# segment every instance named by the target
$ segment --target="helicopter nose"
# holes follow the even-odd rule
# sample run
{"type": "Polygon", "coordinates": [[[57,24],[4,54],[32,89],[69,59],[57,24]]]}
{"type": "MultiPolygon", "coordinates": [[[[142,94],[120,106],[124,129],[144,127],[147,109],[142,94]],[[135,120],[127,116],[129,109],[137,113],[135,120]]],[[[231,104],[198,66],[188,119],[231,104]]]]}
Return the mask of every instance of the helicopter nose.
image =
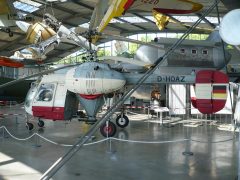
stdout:
{"type": "Polygon", "coordinates": [[[28,23],[23,21],[16,21],[16,24],[22,31],[27,32],[28,29],[31,24],[28,23]]]}

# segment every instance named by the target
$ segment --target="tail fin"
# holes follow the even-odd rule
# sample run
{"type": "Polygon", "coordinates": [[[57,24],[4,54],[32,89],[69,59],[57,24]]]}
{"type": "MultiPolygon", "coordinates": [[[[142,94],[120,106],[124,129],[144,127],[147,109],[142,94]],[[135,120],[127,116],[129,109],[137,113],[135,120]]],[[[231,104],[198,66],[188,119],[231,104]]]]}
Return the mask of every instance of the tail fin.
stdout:
{"type": "Polygon", "coordinates": [[[222,41],[222,40],[219,33],[219,29],[217,28],[208,36],[209,37],[205,40],[210,41],[218,43],[221,43],[222,41]]]}
{"type": "Polygon", "coordinates": [[[127,47],[123,41],[116,41],[115,46],[117,55],[120,56],[124,57],[131,58],[133,57],[132,53],[131,55],[127,47]]]}

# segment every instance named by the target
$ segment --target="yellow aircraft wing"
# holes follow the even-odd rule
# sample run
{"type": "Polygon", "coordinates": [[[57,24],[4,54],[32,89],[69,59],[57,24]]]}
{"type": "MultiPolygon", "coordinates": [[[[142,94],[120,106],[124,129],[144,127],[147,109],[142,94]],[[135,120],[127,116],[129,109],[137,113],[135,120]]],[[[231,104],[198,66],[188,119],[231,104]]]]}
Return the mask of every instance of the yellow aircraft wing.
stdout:
{"type": "MultiPolygon", "coordinates": [[[[138,0],[112,0],[110,5],[98,28],[98,32],[102,32],[114,17],[117,17],[123,15],[126,11],[131,10],[139,10],[147,12],[151,12],[154,11],[158,13],[175,14],[186,14],[196,12],[202,9],[203,6],[190,0],[138,0]]],[[[168,21],[168,19],[165,19],[163,23],[168,21]]],[[[98,39],[96,36],[95,41],[98,39]]]]}

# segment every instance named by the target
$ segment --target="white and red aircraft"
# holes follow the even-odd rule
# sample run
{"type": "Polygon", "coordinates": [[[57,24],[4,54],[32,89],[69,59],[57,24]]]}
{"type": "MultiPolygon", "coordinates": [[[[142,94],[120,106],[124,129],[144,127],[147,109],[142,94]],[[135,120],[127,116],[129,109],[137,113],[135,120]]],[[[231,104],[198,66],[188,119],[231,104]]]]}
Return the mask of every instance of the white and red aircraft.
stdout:
{"type": "MultiPolygon", "coordinates": [[[[109,64],[97,62],[86,62],[74,68],[69,69],[64,73],[52,74],[44,76],[41,81],[30,89],[25,102],[25,111],[29,114],[39,118],[39,120],[38,124],[40,127],[44,126],[44,122],[40,118],[55,120],[69,120],[77,113],[79,102],[86,112],[89,123],[93,123],[97,120],[96,115],[104,103],[104,99],[117,93],[122,93],[125,86],[132,85],[136,83],[141,78],[142,74],[140,73],[125,73],[110,67],[109,64]]],[[[156,72],[149,77],[145,82],[145,84],[172,83],[179,84],[196,84],[196,98],[194,101],[195,106],[201,113],[208,114],[214,113],[220,110],[224,107],[227,98],[226,89],[228,86],[228,76],[221,72],[212,70],[201,70],[195,75],[186,74],[184,75],[167,75],[156,72]]],[[[110,121],[106,127],[105,123],[100,129],[103,136],[113,136],[116,131],[116,126],[110,121]]],[[[123,114],[118,116],[116,123],[122,128],[128,126],[128,118],[123,114]]],[[[28,127],[31,131],[33,127],[33,123],[27,122],[28,127]]]]}

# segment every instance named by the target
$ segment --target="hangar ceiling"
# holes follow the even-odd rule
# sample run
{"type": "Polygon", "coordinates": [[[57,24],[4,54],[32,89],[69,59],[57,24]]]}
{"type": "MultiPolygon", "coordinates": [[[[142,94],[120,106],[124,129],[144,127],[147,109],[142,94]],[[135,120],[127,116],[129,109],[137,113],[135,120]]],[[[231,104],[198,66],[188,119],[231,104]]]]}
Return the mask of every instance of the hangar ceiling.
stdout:
{"type": "MultiPolygon", "coordinates": [[[[32,0],[32,2],[35,2],[37,7],[27,8],[22,2],[28,2],[28,0],[20,0],[14,2],[18,4],[18,7],[22,13],[31,14],[36,21],[41,21],[44,13],[48,13],[52,14],[60,21],[66,26],[70,28],[78,26],[89,22],[91,18],[92,13],[96,3],[96,0],[69,0],[65,2],[56,2],[48,3],[44,0],[32,0]]],[[[112,24],[111,22],[105,30],[113,31],[119,35],[126,36],[135,34],[140,33],[179,32],[184,32],[187,28],[176,23],[170,23],[165,30],[160,31],[155,24],[151,13],[142,12],[142,11],[135,10],[133,11],[128,11],[124,16],[116,18],[112,24]],[[127,17],[135,17],[136,22],[130,22],[127,17]]],[[[14,33],[13,37],[9,37],[7,33],[2,30],[0,32],[0,55],[7,56],[12,56],[15,50],[24,46],[28,45],[25,39],[26,38],[25,34],[15,27],[10,30],[14,33]]],[[[60,59],[80,49],[79,47],[74,46],[70,44],[63,43],[54,50],[48,54],[48,60],[54,60],[60,59]]],[[[187,18],[193,18],[200,17],[203,11],[207,9],[213,4],[215,0],[195,0],[195,2],[201,3],[204,7],[202,11],[197,13],[191,14],[186,15],[182,17],[173,15],[174,14],[167,14],[177,21],[182,22],[187,18]]],[[[219,4],[218,9],[221,17],[227,13],[231,9],[235,8],[240,7],[238,0],[231,0],[233,5],[235,6],[229,5],[229,0],[223,0],[219,4]]],[[[201,27],[208,28],[213,28],[217,25],[217,21],[213,22],[209,19],[205,18],[201,24],[201,27]]],[[[210,13],[209,17],[217,17],[218,13],[216,8],[210,13]]],[[[206,33],[206,31],[197,29],[193,32],[197,33],[206,33]]],[[[107,40],[102,39],[98,43],[106,42],[107,40]]],[[[187,24],[193,24],[192,22],[187,24]]]]}

